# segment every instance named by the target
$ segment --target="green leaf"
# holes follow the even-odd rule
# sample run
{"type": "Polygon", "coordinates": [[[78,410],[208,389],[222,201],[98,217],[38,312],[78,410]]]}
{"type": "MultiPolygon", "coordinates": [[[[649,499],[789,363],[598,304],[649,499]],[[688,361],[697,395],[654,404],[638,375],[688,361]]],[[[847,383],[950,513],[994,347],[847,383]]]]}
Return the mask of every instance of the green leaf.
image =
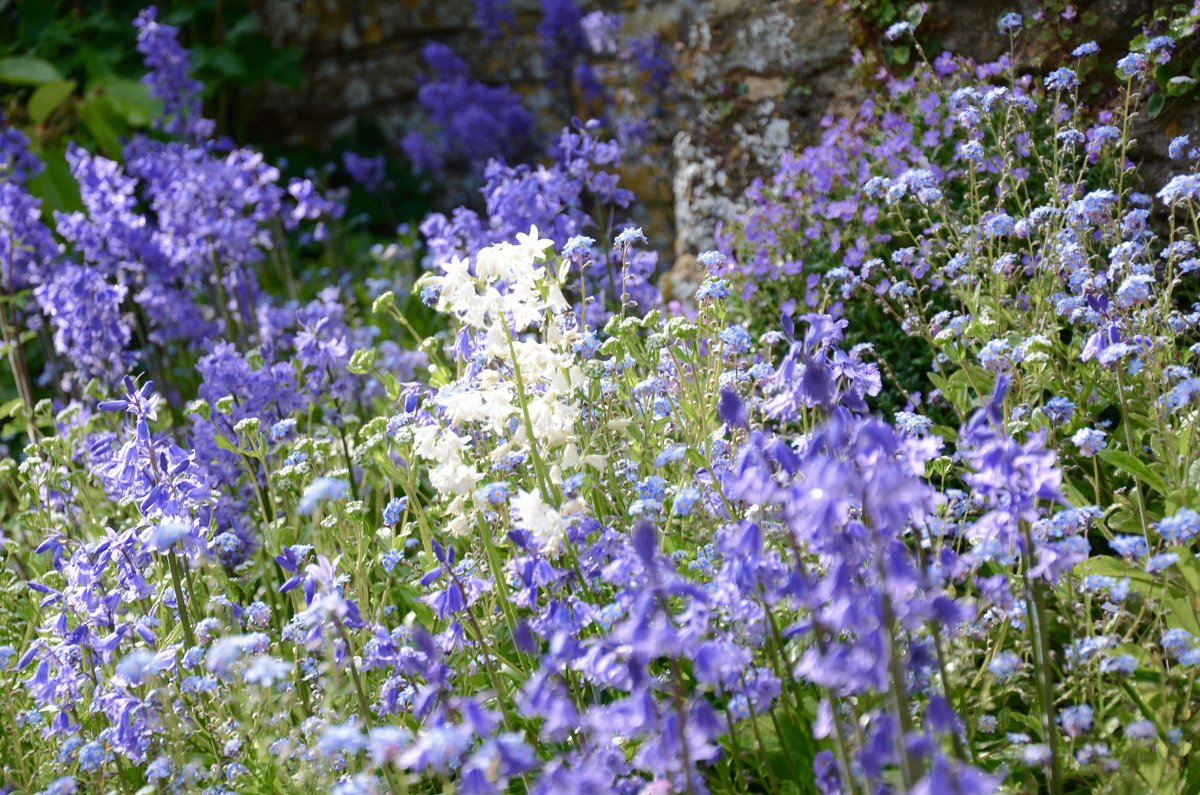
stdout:
{"type": "Polygon", "coordinates": [[[1100,451],[1098,454],[1102,460],[1118,469],[1132,475],[1164,496],[1168,495],[1170,489],[1165,480],[1145,463],[1126,451],[1109,448],[1100,451]]]}
{"type": "Polygon", "coordinates": [[[28,112],[31,120],[36,124],[40,124],[65,100],[72,94],[76,86],[76,80],[68,79],[41,84],[33,93],[28,104],[28,112]]]}
{"type": "Polygon", "coordinates": [[[1191,754],[1186,773],[1186,779],[1181,791],[1181,795],[1200,795],[1200,755],[1191,754]]]}
{"type": "Polygon", "coordinates": [[[105,154],[111,157],[119,157],[121,150],[121,139],[127,133],[124,122],[116,113],[107,98],[100,94],[92,94],[79,105],[80,118],[90,134],[105,154]]]}
{"type": "Polygon", "coordinates": [[[1180,75],[1171,78],[1166,85],[1168,95],[1173,96],[1180,96],[1186,93],[1197,83],[1196,79],[1192,77],[1180,75]]]}
{"type": "Polygon", "coordinates": [[[7,402],[0,406],[0,417],[8,418],[12,416],[23,403],[22,399],[18,397],[7,402]]]}
{"type": "Polygon", "coordinates": [[[72,174],[65,158],[65,149],[49,149],[38,153],[39,157],[45,165],[45,170],[28,180],[27,187],[31,194],[43,200],[43,214],[47,215],[55,211],[69,212],[83,209],[77,183],[72,174]]]}
{"type": "Polygon", "coordinates": [[[1062,484],[1062,489],[1063,493],[1073,505],[1087,505],[1093,501],[1084,494],[1091,494],[1089,483],[1086,491],[1069,479],[1065,479],[1062,484]]]}
{"type": "Polygon", "coordinates": [[[242,449],[234,444],[226,437],[221,433],[216,433],[213,437],[214,441],[218,448],[231,452],[243,455],[249,455],[248,451],[242,449]]]}
{"type": "Polygon", "coordinates": [[[238,54],[226,48],[212,47],[197,47],[192,49],[192,53],[196,69],[200,71],[212,70],[225,79],[237,80],[247,76],[247,70],[244,62],[238,54]]]}
{"type": "Polygon", "coordinates": [[[1194,635],[1200,635],[1200,623],[1197,619],[1194,606],[1187,597],[1163,598],[1162,603],[1166,609],[1164,618],[1168,628],[1183,629],[1194,635]]]}
{"type": "Polygon", "coordinates": [[[1113,502],[1105,512],[1105,522],[1111,531],[1137,535],[1142,533],[1141,523],[1137,506],[1126,494],[1116,494],[1113,498],[1113,502]]]}
{"type": "Polygon", "coordinates": [[[1135,590],[1145,592],[1158,585],[1160,581],[1140,567],[1132,565],[1121,559],[1108,556],[1100,556],[1087,559],[1078,564],[1075,570],[1078,576],[1099,575],[1113,577],[1119,579],[1128,577],[1135,590]]]}
{"type": "Polygon", "coordinates": [[[0,82],[21,85],[39,85],[63,80],[62,76],[54,66],[48,62],[38,58],[22,56],[17,56],[0,59],[0,82]]]}
{"type": "Polygon", "coordinates": [[[398,401],[401,395],[401,385],[394,374],[385,371],[381,373],[380,380],[384,387],[389,400],[393,402],[398,401]]]}
{"type": "Polygon", "coordinates": [[[101,84],[104,97],[114,113],[133,127],[147,127],[161,111],[161,103],[150,95],[148,87],[139,81],[123,78],[109,77],[101,84]]]}
{"type": "Polygon", "coordinates": [[[225,33],[225,41],[228,46],[246,34],[256,32],[261,29],[258,16],[252,13],[247,13],[236,21],[225,33]]]}
{"type": "Polygon", "coordinates": [[[1150,118],[1155,118],[1160,114],[1165,106],[1165,94],[1161,91],[1151,96],[1147,103],[1147,112],[1150,118]]]}

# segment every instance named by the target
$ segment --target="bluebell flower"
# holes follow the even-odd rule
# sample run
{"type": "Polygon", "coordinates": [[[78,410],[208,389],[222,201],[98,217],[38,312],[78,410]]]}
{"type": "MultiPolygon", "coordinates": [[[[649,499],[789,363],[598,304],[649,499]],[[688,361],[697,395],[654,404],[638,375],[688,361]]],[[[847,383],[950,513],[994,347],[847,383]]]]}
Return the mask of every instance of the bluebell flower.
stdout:
{"type": "Polygon", "coordinates": [[[748,423],[748,416],[743,403],[736,391],[729,389],[722,389],[719,394],[718,405],[718,416],[725,424],[732,428],[746,428],[748,423]]]}
{"type": "Polygon", "coordinates": [[[913,795],[937,795],[947,793],[957,793],[961,795],[987,795],[995,792],[1001,787],[1001,778],[985,772],[971,765],[951,759],[939,754],[934,758],[928,774],[916,783],[909,792],[913,795]]]}
{"type": "Polygon", "coordinates": [[[188,53],[178,42],[178,29],[158,21],[158,8],[151,6],[141,12],[134,24],[138,31],[137,46],[151,72],[145,79],[152,96],[162,102],[162,115],[155,121],[165,133],[196,138],[207,137],[212,131],[212,123],[201,117],[203,84],[189,76],[190,59],[188,53]]]}

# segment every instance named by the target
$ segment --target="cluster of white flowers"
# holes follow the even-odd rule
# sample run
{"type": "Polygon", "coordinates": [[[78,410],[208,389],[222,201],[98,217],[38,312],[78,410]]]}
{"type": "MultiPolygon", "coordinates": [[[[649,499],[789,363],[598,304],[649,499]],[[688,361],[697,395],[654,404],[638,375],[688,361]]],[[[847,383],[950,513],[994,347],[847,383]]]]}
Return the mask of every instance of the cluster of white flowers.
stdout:
{"type": "Polygon", "coordinates": [[[412,453],[430,466],[429,480],[445,502],[446,531],[464,535],[472,526],[472,509],[486,509],[477,492],[489,469],[507,457],[523,453],[544,465],[545,480],[536,489],[516,492],[510,503],[515,524],[527,530],[545,553],[557,552],[572,514],[582,513],[582,502],[570,500],[556,507],[547,486],[562,483],[563,471],[585,466],[602,467],[603,455],[581,453],[577,428],[584,377],[572,348],[580,335],[562,286],[566,271],[552,272],[544,262],[555,243],[539,237],[536,226],[527,235],[517,234],[517,244],[499,243],[477,253],[473,275],[469,261],[455,258],[441,275],[426,275],[421,285],[438,291],[437,309],[458,321],[471,349],[470,361],[461,364],[457,378],[439,389],[432,401],[440,422],[414,428],[412,453]],[[488,444],[480,446],[479,433],[488,435],[488,444]]]}

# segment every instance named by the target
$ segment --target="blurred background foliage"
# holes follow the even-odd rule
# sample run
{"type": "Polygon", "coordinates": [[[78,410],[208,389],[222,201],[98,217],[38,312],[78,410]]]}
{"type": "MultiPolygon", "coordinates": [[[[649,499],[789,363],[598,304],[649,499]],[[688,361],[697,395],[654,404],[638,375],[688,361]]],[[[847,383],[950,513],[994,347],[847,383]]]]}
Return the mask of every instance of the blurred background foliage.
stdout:
{"type": "MultiPolygon", "coordinates": [[[[31,139],[31,147],[48,168],[31,182],[30,190],[44,201],[44,212],[79,209],[78,189],[63,156],[69,140],[119,161],[123,142],[134,131],[148,132],[159,106],[140,79],[146,73],[131,21],[149,0],[0,0],[0,103],[5,123],[15,126],[31,139]]],[[[203,83],[206,116],[215,120],[218,133],[258,148],[288,176],[315,176],[323,187],[351,187],[352,181],[333,167],[348,150],[367,157],[389,152],[389,141],[375,122],[359,118],[351,131],[324,149],[285,147],[272,140],[256,140],[243,112],[256,89],[269,82],[298,89],[303,75],[301,50],[273,45],[251,3],[244,0],[159,0],[163,21],[180,29],[182,43],[190,52],[192,76],[203,83]]],[[[428,208],[413,176],[401,159],[389,157],[386,191],[350,191],[346,219],[376,235],[390,235],[397,225],[421,217],[428,208]]]]}

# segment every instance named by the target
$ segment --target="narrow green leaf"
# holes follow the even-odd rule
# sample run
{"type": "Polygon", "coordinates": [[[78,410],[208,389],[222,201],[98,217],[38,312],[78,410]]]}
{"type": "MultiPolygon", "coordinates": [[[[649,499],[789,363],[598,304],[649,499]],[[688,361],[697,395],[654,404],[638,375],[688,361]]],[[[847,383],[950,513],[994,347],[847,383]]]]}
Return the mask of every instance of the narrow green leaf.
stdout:
{"type": "Polygon", "coordinates": [[[1147,113],[1150,118],[1154,118],[1160,115],[1165,106],[1165,96],[1162,91],[1151,96],[1147,103],[1147,113]]]}
{"type": "Polygon", "coordinates": [[[15,56],[0,59],[0,82],[21,85],[39,85],[63,80],[62,76],[52,64],[42,59],[24,56],[15,56]]]}
{"type": "Polygon", "coordinates": [[[68,79],[41,84],[34,92],[30,98],[28,105],[28,111],[30,118],[34,123],[39,124],[45,120],[50,114],[72,94],[76,86],[76,82],[72,79],[68,79]]]}
{"type": "Polygon", "coordinates": [[[1102,450],[1098,454],[1102,460],[1120,470],[1124,471],[1140,480],[1162,495],[1167,496],[1170,489],[1163,477],[1152,470],[1146,463],[1123,450],[1109,448],[1102,450]]]}
{"type": "Polygon", "coordinates": [[[216,433],[213,438],[218,448],[243,455],[249,455],[248,451],[242,449],[234,444],[226,437],[220,433],[216,433]]]}

